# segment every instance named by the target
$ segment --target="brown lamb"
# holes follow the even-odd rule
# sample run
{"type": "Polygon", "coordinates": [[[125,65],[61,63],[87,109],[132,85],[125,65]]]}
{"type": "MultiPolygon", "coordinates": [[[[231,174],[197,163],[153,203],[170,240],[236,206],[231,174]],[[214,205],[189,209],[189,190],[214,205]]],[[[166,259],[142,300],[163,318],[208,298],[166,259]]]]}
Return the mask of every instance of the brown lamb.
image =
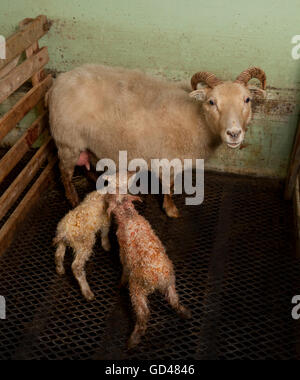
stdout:
{"type": "Polygon", "coordinates": [[[166,250],[146,219],[139,214],[134,207],[133,202],[141,198],[130,195],[107,195],[108,206],[108,215],[114,214],[118,226],[117,231],[118,240],[120,247],[120,256],[123,267],[123,273],[120,285],[124,286],[128,281],[132,304],[137,318],[135,328],[128,342],[128,348],[131,349],[137,345],[146,331],[150,313],[147,300],[148,296],[157,290],[162,293],[170,304],[182,318],[190,318],[190,311],[180,304],[175,285],[175,276],[173,266],[165,251],[166,250]]]}

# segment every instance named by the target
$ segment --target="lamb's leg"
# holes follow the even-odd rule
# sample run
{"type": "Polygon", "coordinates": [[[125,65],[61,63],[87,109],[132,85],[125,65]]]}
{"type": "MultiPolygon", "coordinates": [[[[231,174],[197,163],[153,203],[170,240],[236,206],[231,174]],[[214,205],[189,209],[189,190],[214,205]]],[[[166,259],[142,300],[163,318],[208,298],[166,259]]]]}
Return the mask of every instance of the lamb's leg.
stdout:
{"type": "Polygon", "coordinates": [[[76,249],[75,252],[76,256],[72,266],[73,273],[79,284],[81,289],[81,291],[84,297],[89,301],[93,300],[95,297],[88,284],[86,277],[85,269],[85,265],[87,261],[90,257],[92,253],[92,248],[89,249],[87,248],[83,249],[76,249]]]}
{"type": "Polygon", "coordinates": [[[72,178],[74,173],[75,167],[78,161],[80,156],[80,152],[76,152],[66,147],[59,149],[58,153],[60,160],[60,165],[61,178],[64,186],[67,199],[71,202],[72,207],[76,207],[79,203],[79,198],[76,190],[72,182],[72,178]]]}
{"type": "Polygon", "coordinates": [[[109,235],[110,227],[110,225],[106,225],[101,227],[101,236],[102,246],[105,251],[109,252],[111,249],[111,247],[108,235],[109,235]]]}
{"type": "Polygon", "coordinates": [[[131,282],[130,287],[130,291],[131,299],[134,310],[136,314],[137,321],[133,332],[128,342],[128,348],[131,349],[138,345],[142,337],[145,333],[147,329],[147,325],[150,315],[150,313],[147,302],[147,295],[144,290],[144,289],[137,286],[134,286],[131,282]]]}
{"type": "Polygon", "coordinates": [[[126,286],[129,281],[129,271],[127,267],[125,266],[123,266],[123,270],[121,279],[119,287],[122,288],[126,286]]]}
{"type": "Polygon", "coordinates": [[[171,284],[166,290],[165,295],[166,299],[172,307],[178,314],[181,318],[186,319],[192,318],[191,317],[191,312],[186,308],[180,304],[178,295],[176,289],[175,284],[171,284]]]}
{"type": "Polygon", "coordinates": [[[123,249],[121,247],[120,249],[120,258],[123,268],[122,277],[119,286],[120,289],[124,287],[128,284],[129,280],[129,276],[130,272],[127,266],[126,261],[126,255],[123,249]]]}
{"type": "Polygon", "coordinates": [[[169,194],[165,194],[164,197],[163,207],[165,210],[168,217],[173,218],[178,218],[180,215],[178,210],[173,200],[174,186],[174,182],[171,182],[171,193],[169,194]]]}
{"type": "Polygon", "coordinates": [[[60,275],[66,274],[65,273],[64,264],[64,260],[66,249],[66,247],[64,243],[63,242],[59,242],[57,248],[55,256],[56,268],[57,273],[60,275]]]}

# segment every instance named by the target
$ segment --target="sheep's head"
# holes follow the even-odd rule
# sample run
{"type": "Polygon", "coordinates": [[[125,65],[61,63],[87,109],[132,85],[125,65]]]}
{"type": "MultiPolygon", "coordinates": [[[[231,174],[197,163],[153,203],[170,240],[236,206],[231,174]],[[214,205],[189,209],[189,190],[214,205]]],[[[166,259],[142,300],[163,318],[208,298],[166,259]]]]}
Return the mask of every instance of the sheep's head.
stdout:
{"type": "Polygon", "coordinates": [[[242,72],[235,81],[220,81],[214,74],[207,72],[201,72],[197,73],[192,77],[191,84],[194,91],[190,93],[191,97],[201,102],[204,116],[213,133],[221,137],[222,141],[230,148],[239,148],[244,139],[247,126],[250,123],[252,116],[251,102],[254,97],[265,97],[266,77],[264,71],[259,68],[253,67],[242,72]],[[252,78],[256,78],[260,80],[262,89],[247,84],[252,78]],[[204,87],[197,89],[198,83],[205,83],[204,87]]]}

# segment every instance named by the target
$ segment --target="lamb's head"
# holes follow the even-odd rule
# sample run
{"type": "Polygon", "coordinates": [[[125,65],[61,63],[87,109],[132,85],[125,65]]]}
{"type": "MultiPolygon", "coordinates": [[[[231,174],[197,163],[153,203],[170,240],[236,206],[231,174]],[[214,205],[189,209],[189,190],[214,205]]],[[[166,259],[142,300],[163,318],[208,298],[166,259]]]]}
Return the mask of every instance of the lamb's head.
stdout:
{"type": "Polygon", "coordinates": [[[252,117],[251,101],[256,97],[265,97],[266,77],[264,71],[259,68],[254,67],[244,71],[237,77],[235,81],[220,81],[214,74],[207,72],[198,72],[192,77],[191,84],[194,91],[190,93],[190,96],[200,102],[202,106],[203,114],[207,124],[215,135],[219,136],[224,143],[231,148],[238,148],[242,143],[244,139],[247,126],[250,122],[252,117]],[[256,78],[260,80],[262,88],[251,86],[248,83],[252,78],[256,78]],[[204,83],[204,87],[197,89],[198,83],[204,83]]]}
{"type": "Polygon", "coordinates": [[[142,202],[142,200],[140,197],[131,195],[129,194],[120,195],[120,194],[115,195],[107,194],[106,197],[106,202],[108,203],[108,207],[107,212],[109,216],[118,208],[120,208],[120,213],[125,215],[133,211],[135,211],[135,208],[133,202],[142,202]]]}

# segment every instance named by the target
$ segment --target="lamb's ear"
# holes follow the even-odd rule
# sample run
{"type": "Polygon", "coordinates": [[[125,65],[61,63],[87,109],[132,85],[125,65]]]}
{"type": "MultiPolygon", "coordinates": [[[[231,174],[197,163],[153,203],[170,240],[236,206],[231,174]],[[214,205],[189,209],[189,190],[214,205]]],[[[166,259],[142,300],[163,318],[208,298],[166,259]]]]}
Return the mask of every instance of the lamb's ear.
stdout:
{"type": "Polygon", "coordinates": [[[189,95],[192,98],[198,101],[202,102],[206,99],[207,93],[208,88],[204,87],[202,88],[201,88],[191,92],[189,95]]]}
{"type": "Polygon", "coordinates": [[[130,194],[128,194],[125,198],[126,201],[135,202],[139,202],[143,203],[143,202],[142,198],[138,196],[134,196],[130,194]]]}
{"type": "Polygon", "coordinates": [[[247,86],[250,91],[252,96],[255,98],[266,99],[267,94],[266,91],[254,85],[249,85],[247,86]]]}

